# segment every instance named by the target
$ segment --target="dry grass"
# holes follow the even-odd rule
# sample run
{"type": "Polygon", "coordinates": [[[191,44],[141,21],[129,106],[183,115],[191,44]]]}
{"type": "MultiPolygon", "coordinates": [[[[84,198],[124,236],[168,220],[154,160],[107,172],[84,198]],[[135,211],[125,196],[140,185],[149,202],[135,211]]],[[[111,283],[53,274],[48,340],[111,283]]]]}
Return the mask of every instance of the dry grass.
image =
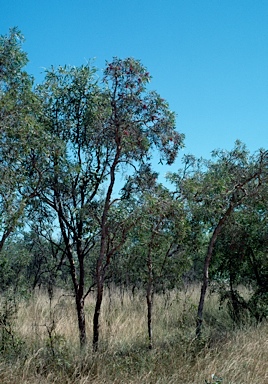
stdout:
{"type": "MultiPolygon", "coordinates": [[[[0,364],[0,384],[8,384],[43,384],[47,383],[64,384],[108,383],[121,384],[148,383],[165,384],[195,384],[214,383],[211,373],[223,378],[222,384],[268,384],[268,326],[265,322],[259,326],[245,325],[239,329],[235,329],[225,309],[220,310],[216,294],[208,296],[206,305],[204,340],[197,342],[194,337],[195,318],[199,292],[196,287],[191,287],[183,292],[175,291],[155,297],[154,314],[154,348],[151,352],[147,348],[146,313],[146,304],[144,295],[140,292],[134,298],[129,294],[122,295],[116,290],[106,294],[103,306],[100,351],[96,354],[91,353],[90,344],[87,351],[80,352],[79,348],[74,299],[59,291],[51,303],[45,293],[37,292],[30,300],[21,303],[13,329],[14,334],[23,342],[15,355],[10,352],[2,353],[0,364]]],[[[86,303],[87,330],[89,341],[92,335],[92,316],[94,308],[94,300],[91,296],[86,303]]]]}

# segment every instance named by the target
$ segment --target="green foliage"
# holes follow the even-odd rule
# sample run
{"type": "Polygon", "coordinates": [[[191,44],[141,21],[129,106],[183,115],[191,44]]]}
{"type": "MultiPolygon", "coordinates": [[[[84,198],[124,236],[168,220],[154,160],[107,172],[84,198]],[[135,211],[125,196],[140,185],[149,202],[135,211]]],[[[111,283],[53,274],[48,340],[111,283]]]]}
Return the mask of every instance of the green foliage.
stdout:
{"type": "Polygon", "coordinates": [[[231,304],[230,310],[235,320],[239,320],[239,311],[237,306],[240,306],[243,311],[247,310],[258,322],[267,317],[267,289],[268,273],[267,254],[268,250],[267,231],[267,197],[266,184],[262,184],[259,188],[257,195],[253,195],[241,208],[235,211],[233,217],[229,220],[217,242],[211,272],[212,278],[227,282],[222,287],[222,297],[227,299],[229,297],[235,298],[238,285],[246,285],[250,287],[252,291],[252,296],[248,299],[243,299],[238,297],[228,302],[231,304]]]}
{"type": "Polygon", "coordinates": [[[176,186],[178,192],[185,202],[186,206],[195,223],[201,223],[203,232],[212,232],[215,227],[228,208],[231,202],[235,206],[239,206],[252,196],[256,195],[257,191],[262,179],[265,180],[266,158],[265,152],[261,151],[251,157],[245,146],[241,142],[237,141],[233,150],[228,152],[223,150],[217,150],[213,151],[211,160],[196,159],[188,156],[184,159],[185,168],[180,171],[179,174],[170,175],[169,177],[176,186]]]}
{"type": "Polygon", "coordinates": [[[182,145],[184,136],[174,130],[175,124],[175,114],[169,110],[167,102],[163,99],[154,91],[147,91],[146,87],[151,78],[150,74],[144,66],[138,61],[132,58],[128,58],[124,60],[115,57],[112,62],[106,64],[104,75],[104,81],[108,88],[107,90],[109,97],[116,108],[113,112],[115,121],[114,129],[120,129],[120,141],[122,141],[122,149],[127,157],[131,153],[137,160],[150,152],[154,146],[163,154],[162,160],[166,160],[168,164],[173,164],[178,150],[182,145]]]}
{"type": "Polygon", "coordinates": [[[258,322],[268,318],[268,294],[267,289],[263,290],[259,289],[257,289],[253,294],[247,304],[247,308],[248,307],[250,312],[258,322]]]}
{"type": "Polygon", "coordinates": [[[151,258],[153,271],[154,289],[159,290],[163,290],[170,289],[177,285],[181,280],[182,273],[189,267],[190,260],[186,255],[184,242],[188,233],[187,223],[180,202],[174,200],[169,192],[159,184],[151,189],[150,193],[145,193],[139,196],[139,200],[136,204],[136,220],[135,225],[131,230],[124,246],[121,251],[121,257],[115,259],[111,266],[114,281],[123,283],[134,288],[145,284],[148,279],[148,259],[151,258]]]}
{"type": "Polygon", "coordinates": [[[15,239],[10,239],[5,245],[0,255],[0,292],[3,293],[7,292],[11,289],[20,295],[24,295],[29,287],[27,279],[26,269],[30,259],[30,256],[26,249],[22,247],[20,241],[16,242],[15,239]]]}
{"type": "Polygon", "coordinates": [[[42,171],[40,164],[45,164],[45,160],[47,153],[47,148],[43,146],[44,141],[48,143],[48,137],[37,122],[37,113],[40,112],[39,105],[39,101],[32,90],[33,79],[22,69],[27,62],[27,56],[22,49],[23,35],[16,29],[11,29],[9,35],[0,37],[0,134],[1,138],[0,155],[0,237],[0,251],[6,240],[16,228],[24,225],[23,216],[29,200],[36,194],[39,187],[42,171]]]}
{"type": "Polygon", "coordinates": [[[15,83],[20,84],[21,69],[26,65],[28,61],[26,53],[22,51],[21,46],[24,40],[22,33],[16,28],[11,28],[8,35],[4,35],[0,36],[0,75],[1,85],[4,89],[9,85],[15,83]]]}

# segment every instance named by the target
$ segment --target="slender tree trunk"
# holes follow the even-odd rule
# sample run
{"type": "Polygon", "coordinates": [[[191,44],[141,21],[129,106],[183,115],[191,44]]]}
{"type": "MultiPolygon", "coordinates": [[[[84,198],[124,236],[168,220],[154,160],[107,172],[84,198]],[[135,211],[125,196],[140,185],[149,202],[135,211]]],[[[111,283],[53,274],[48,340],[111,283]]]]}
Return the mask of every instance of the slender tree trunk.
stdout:
{"type": "Polygon", "coordinates": [[[209,267],[215,242],[217,236],[214,235],[215,231],[214,232],[210,242],[205,260],[204,265],[203,276],[203,280],[201,288],[200,298],[198,308],[197,314],[196,331],[196,335],[199,339],[201,336],[201,331],[203,320],[203,312],[205,297],[208,285],[209,279],[208,270],[209,272],[209,267]]]}
{"type": "Polygon", "coordinates": [[[152,263],[151,254],[149,253],[147,262],[148,270],[148,280],[146,297],[147,303],[147,317],[148,329],[149,345],[149,349],[152,349],[153,346],[152,341],[152,318],[153,298],[153,276],[152,263]]]}
{"type": "Polygon", "coordinates": [[[93,350],[95,353],[98,349],[99,337],[99,321],[100,315],[103,296],[105,273],[106,268],[110,263],[110,256],[107,255],[107,241],[108,233],[107,222],[107,218],[110,207],[110,203],[114,185],[115,181],[115,172],[120,156],[121,149],[120,140],[116,139],[117,148],[114,160],[113,161],[110,172],[110,181],[107,192],[101,221],[101,236],[100,253],[97,262],[96,274],[97,290],[97,294],[95,306],[95,310],[93,320],[93,350]]]}
{"type": "Polygon", "coordinates": [[[204,263],[203,276],[203,280],[201,290],[200,297],[197,314],[196,329],[196,337],[199,338],[201,337],[202,329],[203,317],[203,313],[205,298],[209,280],[209,268],[212,257],[212,255],[215,245],[217,238],[221,232],[222,229],[225,222],[230,215],[234,207],[233,201],[231,202],[228,208],[225,213],[219,221],[216,227],[213,232],[212,236],[210,240],[206,256],[204,263]]]}
{"type": "Polygon", "coordinates": [[[80,346],[82,350],[86,345],[87,342],[86,331],[85,313],[84,308],[84,299],[79,297],[76,294],[76,302],[77,316],[78,322],[79,334],[80,346]]]}
{"type": "Polygon", "coordinates": [[[66,237],[67,247],[67,256],[69,261],[70,267],[70,273],[72,278],[74,293],[75,291],[76,308],[78,324],[79,334],[80,345],[81,351],[85,347],[87,342],[86,331],[85,313],[84,308],[84,300],[85,302],[84,293],[84,270],[83,259],[81,255],[78,256],[80,264],[80,269],[79,284],[77,278],[77,272],[73,256],[72,250],[67,238],[66,237]]]}
{"type": "Polygon", "coordinates": [[[153,348],[152,339],[152,316],[153,300],[153,296],[152,287],[148,285],[147,292],[147,297],[146,295],[147,301],[147,317],[148,329],[149,345],[149,349],[151,349],[153,348]]]}
{"type": "MultiPolygon", "coordinates": [[[[55,205],[54,209],[57,211],[61,232],[66,248],[66,254],[69,262],[70,270],[70,274],[72,279],[73,287],[75,294],[76,308],[78,324],[79,333],[80,347],[82,350],[86,345],[87,341],[86,332],[85,313],[84,308],[84,276],[85,272],[84,267],[84,258],[83,253],[81,247],[81,241],[79,240],[77,246],[76,254],[78,258],[79,262],[79,281],[77,278],[77,273],[78,271],[75,264],[72,247],[70,243],[70,234],[66,227],[64,216],[64,212],[62,207],[62,203],[57,189],[55,189],[55,205]]],[[[58,181],[56,176],[55,184],[57,185],[58,181]]],[[[79,237],[78,235],[78,239],[81,235],[81,231],[79,237]]],[[[79,227],[80,232],[82,229],[80,228],[79,227]]]]}
{"type": "Polygon", "coordinates": [[[80,277],[78,283],[77,276],[77,270],[75,264],[71,245],[70,244],[70,240],[66,232],[63,221],[62,217],[63,217],[61,206],[60,207],[59,216],[59,220],[61,228],[61,232],[66,246],[66,252],[68,259],[70,267],[70,274],[72,279],[74,292],[75,292],[76,309],[78,324],[80,345],[81,351],[85,347],[87,342],[86,331],[85,315],[84,308],[84,270],[83,257],[80,253],[81,253],[78,248],[77,251],[80,267],[80,277]]]}
{"type": "Polygon", "coordinates": [[[96,352],[97,352],[99,343],[99,319],[101,311],[101,308],[103,296],[103,284],[100,280],[97,284],[97,296],[96,300],[95,307],[93,322],[93,351],[96,352]]]}

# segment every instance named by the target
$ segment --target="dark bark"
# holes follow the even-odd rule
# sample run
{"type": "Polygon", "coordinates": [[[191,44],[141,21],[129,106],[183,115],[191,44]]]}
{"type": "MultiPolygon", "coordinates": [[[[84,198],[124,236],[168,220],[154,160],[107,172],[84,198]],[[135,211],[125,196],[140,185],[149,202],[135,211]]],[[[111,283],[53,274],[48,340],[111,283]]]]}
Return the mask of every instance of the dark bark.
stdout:
{"type": "MultiPolygon", "coordinates": [[[[105,256],[107,231],[106,230],[106,220],[108,212],[109,207],[106,203],[102,220],[102,228],[101,245],[99,257],[97,261],[96,276],[97,295],[96,299],[94,315],[93,320],[93,350],[95,353],[98,349],[99,335],[99,330],[100,326],[99,321],[100,315],[103,296],[104,282],[105,266],[103,265],[103,261],[105,256]]],[[[109,263],[109,261],[106,261],[106,264],[109,263]]]]}
{"type": "Polygon", "coordinates": [[[147,308],[147,325],[148,327],[149,349],[152,349],[153,346],[152,341],[152,318],[153,298],[153,268],[151,251],[154,235],[153,233],[149,248],[148,256],[147,260],[148,276],[147,290],[146,294],[147,308]]]}
{"type": "Polygon", "coordinates": [[[85,320],[84,303],[84,299],[80,297],[76,297],[76,304],[78,323],[79,330],[79,334],[80,346],[82,350],[86,345],[87,341],[86,332],[86,324],[85,320]]]}
{"type": "MultiPolygon", "coordinates": [[[[93,322],[93,350],[95,353],[98,349],[99,337],[99,321],[100,315],[103,296],[104,282],[106,269],[110,263],[111,254],[107,254],[107,241],[108,233],[107,220],[110,207],[111,203],[111,198],[115,182],[115,178],[116,168],[119,162],[121,151],[121,140],[119,132],[119,125],[120,124],[116,123],[116,135],[115,139],[116,145],[116,149],[114,159],[110,171],[110,180],[105,200],[101,222],[101,240],[99,257],[98,257],[96,269],[96,276],[97,294],[93,322]]],[[[113,107],[114,119],[117,123],[117,113],[116,106],[114,103],[113,107]]]]}
{"type": "Polygon", "coordinates": [[[5,242],[11,233],[12,233],[13,229],[11,226],[10,228],[9,228],[5,231],[4,232],[0,241],[0,252],[1,252],[3,247],[4,247],[5,242]]]}
{"type": "Polygon", "coordinates": [[[96,352],[97,352],[99,344],[99,333],[100,323],[99,319],[101,311],[101,308],[103,296],[103,284],[101,284],[100,286],[99,284],[97,295],[95,307],[93,322],[93,351],[96,352]]]}
{"type": "Polygon", "coordinates": [[[153,299],[153,282],[151,278],[149,278],[149,281],[147,287],[147,292],[146,296],[147,304],[147,319],[148,329],[149,345],[149,349],[151,349],[153,348],[152,335],[152,317],[153,299]]]}
{"type": "Polygon", "coordinates": [[[71,245],[70,244],[70,237],[65,227],[64,222],[64,216],[61,204],[59,200],[58,207],[58,217],[62,234],[66,249],[66,253],[69,263],[70,269],[70,273],[72,280],[74,292],[75,292],[76,308],[78,324],[80,345],[81,349],[83,349],[87,343],[86,330],[85,316],[84,307],[84,298],[85,300],[84,291],[84,265],[83,261],[84,259],[81,247],[79,245],[77,248],[77,254],[79,262],[79,283],[78,281],[77,274],[71,245]]]}
{"type": "Polygon", "coordinates": [[[203,316],[204,303],[207,289],[209,281],[209,268],[212,257],[213,252],[215,245],[217,239],[222,230],[224,224],[232,212],[235,206],[232,199],[228,208],[225,213],[219,221],[213,232],[212,236],[210,240],[207,252],[204,263],[203,275],[203,279],[200,296],[197,314],[196,330],[196,334],[197,338],[201,337],[202,330],[203,316]]]}

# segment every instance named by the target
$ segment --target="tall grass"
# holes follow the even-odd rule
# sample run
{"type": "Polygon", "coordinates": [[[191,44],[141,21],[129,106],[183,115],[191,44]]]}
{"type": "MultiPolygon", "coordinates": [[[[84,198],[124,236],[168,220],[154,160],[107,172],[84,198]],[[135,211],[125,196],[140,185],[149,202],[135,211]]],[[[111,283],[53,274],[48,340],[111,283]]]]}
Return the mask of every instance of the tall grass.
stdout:
{"type": "MultiPolygon", "coordinates": [[[[212,379],[212,373],[222,378],[222,384],[253,384],[268,383],[268,323],[263,323],[257,326],[245,321],[243,326],[235,327],[225,308],[219,309],[219,302],[216,294],[209,295],[206,302],[203,339],[197,342],[195,338],[195,322],[199,291],[198,287],[189,287],[183,291],[173,291],[163,295],[155,295],[153,314],[153,336],[154,346],[153,350],[148,350],[146,322],[146,302],[143,292],[138,292],[134,297],[128,292],[123,294],[116,289],[107,291],[104,299],[101,323],[101,341],[98,353],[92,353],[91,343],[86,351],[80,351],[74,300],[71,295],[58,291],[51,302],[45,292],[36,292],[30,300],[21,301],[17,315],[13,323],[12,333],[16,338],[15,353],[11,353],[12,348],[2,352],[0,366],[0,384],[70,383],[77,384],[122,383],[193,384],[216,383],[216,379],[212,379]]],[[[89,297],[86,304],[87,334],[90,342],[92,336],[92,319],[94,307],[94,297],[89,297]]]]}

